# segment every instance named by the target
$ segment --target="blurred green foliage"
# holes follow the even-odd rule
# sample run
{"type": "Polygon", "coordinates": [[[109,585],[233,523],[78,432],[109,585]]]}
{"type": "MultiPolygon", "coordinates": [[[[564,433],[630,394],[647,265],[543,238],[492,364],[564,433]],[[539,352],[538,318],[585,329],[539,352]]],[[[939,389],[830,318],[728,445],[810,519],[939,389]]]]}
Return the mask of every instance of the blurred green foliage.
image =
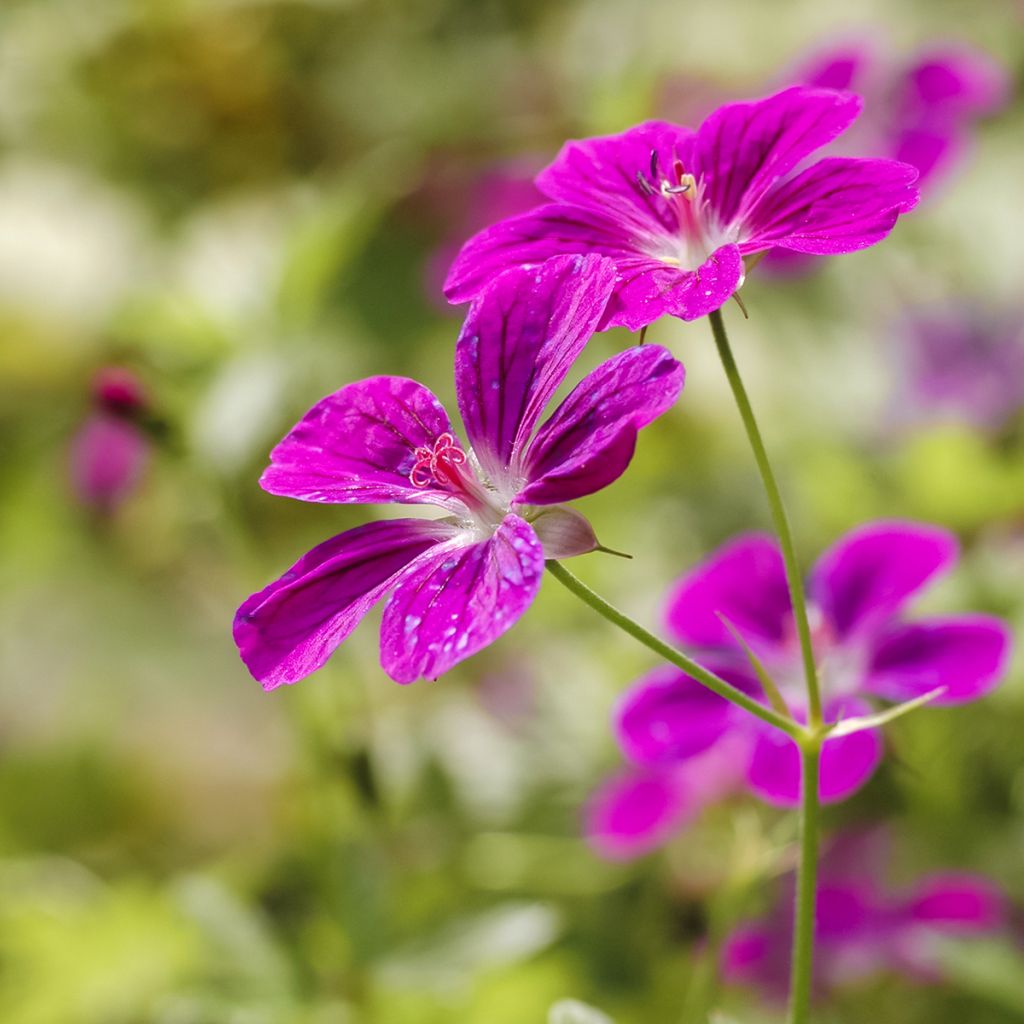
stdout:
{"type": "MultiPolygon", "coordinates": [[[[235,606],[314,543],[364,519],[365,510],[315,507],[268,497],[255,484],[268,449],[312,401],[356,376],[400,371],[452,398],[451,355],[459,315],[438,304],[427,269],[476,173],[502,157],[551,155],[566,136],[618,129],[652,114],[669,76],[684,76],[696,98],[763,92],[806,47],[857,28],[902,49],[953,36],[986,48],[1014,74],[1024,58],[1020,5],[765,3],[736,0],[710,5],[408,0],[5,0],[0,12],[0,1021],[22,1024],[527,1024],[568,996],[588,1000],[622,1024],[680,1021],[706,967],[708,926],[763,907],[791,853],[792,821],[744,799],[711,811],[660,855],[627,865],[602,863],[579,839],[579,807],[617,758],[606,721],[615,697],[649,660],[550,587],[517,630],[437,684],[397,688],[378,669],[370,622],[315,679],[265,696],[238,663],[228,630],[235,606]],[[90,374],[110,362],[138,372],[165,427],[142,487],[110,520],[99,521],[71,498],[66,446],[88,409],[90,374]]],[[[952,526],[965,540],[962,570],[930,598],[935,607],[989,610],[1022,621],[1024,436],[1016,427],[993,439],[952,423],[894,430],[895,316],[904,307],[965,294],[997,305],[1020,300],[1020,102],[983,128],[969,166],[878,249],[833,261],[806,280],[749,280],[746,324],[729,310],[737,349],[779,466],[806,561],[845,528],[874,516],[911,515],[952,526]]],[[[627,477],[582,505],[607,545],[634,553],[632,563],[591,555],[579,571],[633,614],[654,623],[667,582],[732,532],[766,525],[766,511],[703,324],[658,323],[650,332],[687,362],[687,391],[677,410],[648,432],[627,477]]],[[[978,707],[924,711],[894,724],[885,768],[850,804],[828,811],[828,826],[888,819],[899,838],[895,879],[942,867],[986,872],[1017,902],[1024,896],[1021,673],[978,707]]],[[[932,989],[889,978],[841,996],[820,1020],[996,1024],[1024,1019],[1020,950],[1009,942],[949,952],[949,981],[932,989]]],[[[747,993],[725,992],[722,1007],[746,1024],[778,1016],[747,993]]],[[[597,337],[582,361],[589,367],[628,339],[597,337]]]]}

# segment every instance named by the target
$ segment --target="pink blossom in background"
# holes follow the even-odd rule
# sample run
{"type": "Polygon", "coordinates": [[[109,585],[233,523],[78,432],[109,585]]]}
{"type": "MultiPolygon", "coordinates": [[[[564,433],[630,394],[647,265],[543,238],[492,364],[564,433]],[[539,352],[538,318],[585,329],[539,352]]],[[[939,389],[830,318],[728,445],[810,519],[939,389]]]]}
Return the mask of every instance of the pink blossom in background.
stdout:
{"type": "MultiPolygon", "coordinates": [[[[942,529],[910,522],[882,521],[853,530],[822,555],[811,572],[808,591],[825,721],[834,722],[871,713],[874,698],[902,702],[946,687],[933,704],[950,705],[980,698],[1000,682],[1008,661],[1012,636],[1003,621],[981,614],[906,619],[904,610],[921,590],[952,568],[958,556],[955,538],[942,529]]],[[[655,670],[628,689],[616,707],[614,725],[617,740],[631,770],[597,794],[588,813],[588,834],[598,848],[621,857],[643,852],[655,846],[709,800],[742,784],[766,801],[783,807],[797,804],[800,794],[799,752],[793,740],[710,691],[684,673],[667,667],[655,670]],[[728,743],[728,755],[715,759],[721,743],[728,743]],[[711,785],[706,775],[723,772],[711,785]]],[[[802,719],[806,714],[806,694],[799,647],[780,550],[772,538],[754,533],[731,541],[678,581],[668,596],[667,623],[670,635],[706,667],[762,702],[767,699],[732,629],[738,632],[766,667],[791,710],[802,719]]],[[[820,798],[826,803],[846,799],[872,776],[883,753],[881,731],[871,728],[826,740],[821,761],[820,798]]]]}
{"type": "Polygon", "coordinates": [[[886,160],[830,157],[808,164],[809,158],[847,130],[860,113],[860,100],[852,94],[797,86],[757,101],[728,104],[713,112],[696,131],[664,122],[646,122],[621,134],[568,142],[553,163],[537,175],[536,186],[550,202],[482,230],[465,244],[449,273],[444,292],[453,304],[473,299],[496,275],[509,267],[538,264],[558,254],[598,253],[613,261],[616,272],[615,288],[601,327],[624,326],[635,331],[668,314],[690,321],[720,308],[744,283],[744,259],[779,247],[803,253],[836,254],[856,251],[880,242],[917,202],[916,171],[908,165],[886,160]]]}
{"type": "Polygon", "coordinates": [[[884,55],[869,43],[844,45],[811,57],[791,80],[810,86],[856,91],[864,97],[864,115],[857,128],[856,143],[873,155],[908,162],[919,169],[919,187],[926,188],[938,174],[948,170],[965,148],[978,120],[1003,108],[1010,98],[1009,76],[988,53],[957,43],[927,46],[905,62],[884,55]]]}
{"type": "Polygon", "coordinates": [[[147,400],[139,380],[129,371],[115,366],[100,370],[92,384],[92,410],[71,441],[69,455],[69,475],[73,490],[80,503],[108,515],[135,490],[151,458],[151,442],[139,424],[147,408],[147,400]]]}
{"type": "MultiPolygon", "coordinates": [[[[939,944],[945,940],[998,933],[1006,925],[1005,897],[992,882],[973,874],[947,873],[928,875],[906,889],[893,890],[884,885],[890,844],[884,831],[846,834],[834,842],[821,860],[817,901],[814,978],[817,995],[888,972],[899,973],[921,983],[942,981],[939,944]]],[[[723,973],[728,982],[755,986],[767,997],[783,1002],[788,986],[793,924],[793,883],[787,878],[776,905],[764,919],[740,925],[728,939],[723,953],[723,973]]]]}
{"type": "MultiPolygon", "coordinates": [[[[1010,80],[1006,71],[987,53],[959,43],[929,45],[904,62],[887,55],[870,42],[847,42],[813,54],[786,78],[789,82],[812,87],[854,91],[864,97],[864,113],[854,129],[832,151],[847,151],[900,161],[918,168],[918,185],[924,193],[955,169],[969,148],[979,120],[1003,108],[1010,98],[1010,80]]],[[[767,255],[762,268],[770,272],[793,273],[807,270],[817,262],[808,254],[778,249],[767,255]]]]}
{"type": "Polygon", "coordinates": [[[424,270],[424,281],[427,297],[445,309],[449,309],[443,292],[446,275],[466,239],[490,224],[525,212],[543,201],[543,197],[532,181],[541,165],[540,160],[518,159],[495,164],[481,171],[471,180],[446,189],[432,204],[444,219],[445,227],[442,240],[435,250],[429,254],[424,270]]]}
{"type": "Polygon", "coordinates": [[[673,404],[683,387],[684,369],[663,347],[642,345],[617,354],[586,376],[543,423],[540,418],[602,318],[614,284],[614,265],[598,256],[552,259],[536,270],[514,269],[496,279],[473,303],[455,347],[456,397],[471,447],[464,449],[441,402],[421,383],[402,377],[376,377],[350,384],[316,404],[273,451],[260,485],[270,493],[312,502],[430,504],[446,512],[445,519],[399,519],[369,523],[332,538],[302,557],[285,575],[244,602],[235,618],[234,637],[244,663],[266,689],[297,681],[319,669],[376,602],[387,596],[381,627],[381,664],[398,683],[437,677],[500,637],[524,614],[539,590],[545,559],[571,557],[599,546],[586,518],[561,503],[596,492],[616,480],[630,463],[639,432],[673,404]]]}
{"type": "Polygon", "coordinates": [[[893,397],[893,417],[899,424],[955,420],[989,431],[998,431],[1014,419],[1024,405],[1024,311],[993,310],[974,303],[930,308],[905,316],[889,349],[897,361],[896,391],[893,397]]]}

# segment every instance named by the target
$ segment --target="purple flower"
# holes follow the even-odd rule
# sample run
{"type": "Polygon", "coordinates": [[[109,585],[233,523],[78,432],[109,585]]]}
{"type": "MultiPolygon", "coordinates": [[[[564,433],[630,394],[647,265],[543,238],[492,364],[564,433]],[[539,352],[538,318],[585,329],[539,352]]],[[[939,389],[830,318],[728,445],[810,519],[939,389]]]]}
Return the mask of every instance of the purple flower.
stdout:
{"type": "Polygon", "coordinates": [[[852,43],[827,50],[812,57],[793,79],[807,86],[836,89],[854,89],[865,96],[865,114],[859,134],[864,149],[876,155],[909,163],[919,170],[921,187],[950,166],[963,149],[978,118],[998,110],[1009,98],[1008,76],[987,54],[959,44],[937,45],[922,51],[905,64],[881,56],[872,45],[852,43]]]}
{"type": "Polygon", "coordinates": [[[69,467],[71,485],[80,502],[104,515],[109,515],[129,496],[138,484],[150,459],[151,443],[139,424],[148,406],[142,386],[132,372],[116,367],[106,367],[97,374],[93,383],[93,410],[80,427],[70,444],[69,467]]]}
{"type": "Polygon", "coordinates": [[[539,589],[545,559],[567,557],[596,549],[593,531],[582,516],[559,503],[598,491],[619,477],[632,458],[638,431],[672,405],[683,386],[683,367],[663,348],[647,345],[622,352],[589,373],[538,428],[541,416],[601,319],[614,284],[614,266],[595,256],[560,258],[534,270],[516,269],[501,276],[473,303],[455,349],[456,396],[471,448],[463,448],[440,401],[424,385],[402,377],[376,377],[351,384],[316,404],[275,449],[260,484],[271,493],[314,502],[432,504],[448,514],[440,520],[402,519],[371,523],[340,534],[304,555],[282,578],[248,599],[237,612],[233,634],[245,664],[266,689],[297,681],[321,667],[372,606],[388,594],[380,631],[383,669],[398,683],[436,677],[498,638],[525,612],[539,589]]]}
{"type": "MultiPolygon", "coordinates": [[[[946,687],[934,704],[955,704],[979,698],[997,685],[1008,660],[1011,634],[1000,620],[981,614],[907,621],[902,613],[917,593],[956,562],[956,540],[941,528],[890,520],[852,530],[818,560],[809,582],[810,612],[826,722],[870,714],[869,697],[902,702],[946,687]]],[[[619,744],[631,768],[627,776],[599,794],[588,820],[588,831],[597,848],[624,856],[650,849],[718,793],[694,789],[689,780],[710,771],[699,763],[728,741],[727,774],[718,784],[727,792],[741,778],[750,789],[770,803],[789,807],[800,800],[799,750],[790,738],[725,701],[682,672],[666,668],[651,673],[626,692],[615,711],[615,729],[619,744]],[[641,787],[647,812],[624,805],[633,800],[626,781],[641,787]],[[657,810],[652,794],[658,786],[665,795],[657,810]]],[[[754,534],[735,539],[677,582],[668,597],[668,630],[707,667],[750,694],[766,699],[733,630],[737,631],[764,664],[796,716],[804,717],[806,697],[799,649],[780,550],[770,537],[754,534]]],[[[822,754],[820,796],[825,803],[844,799],[867,781],[882,757],[881,731],[870,728],[827,739],[822,754]]]]}
{"type": "MultiPolygon", "coordinates": [[[[925,877],[906,892],[891,892],[880,883],[886,868],[887,836],[877,831],[842,836],[827,853],[821,863],[817,901],[814,981],[818,994],[893,970],[919,981],[941,981],[940,940],[994,933],[1003,928],[1006,914],[1003,896],[989,880],[966,874],[938,874],[925,877]]],[[[793,886],[791,880],[784,885],[780,900],[765,920],[741,925],[726,942],[723,969],[728,982],[755,985],[772,999],[784,1000],[787,988],[793,924],[793,886]]]]}
{"type": "Polygon", "coordinates": [[[805,166],[806,158],[846,130],[858,115],[861,101],[852,94],[796,87],[758,101],[725,105],[710,115],[697,131],[662,122],[646,122],[622,134],[567,143],[553,164],[537,175],[536,186],[551,202],[485,229],[467,242],[451,270],[444,291],[452,303],[473,298],[496,274],[512,266],[539,263],[559,253],[599,253],[615,261],[615,293],[601,325],[639,329],[668,313],[690,321],[721,307],[744,282],[744,258],[778,247],[805,253],[836,254],[862,249],[881,241],[917,200],[914,168],[890,161],[833,157],[805,166]]]}
{"type": "Polygon", "coordinates": [[[1024,406],[1024,316],[967,305],[926,310],[906,319],[901,328],[903,345],[894,346],[900,361],[896,415],[901,420],[933,420],[951,417],[983,429],[998,431],[1024,406]]]}

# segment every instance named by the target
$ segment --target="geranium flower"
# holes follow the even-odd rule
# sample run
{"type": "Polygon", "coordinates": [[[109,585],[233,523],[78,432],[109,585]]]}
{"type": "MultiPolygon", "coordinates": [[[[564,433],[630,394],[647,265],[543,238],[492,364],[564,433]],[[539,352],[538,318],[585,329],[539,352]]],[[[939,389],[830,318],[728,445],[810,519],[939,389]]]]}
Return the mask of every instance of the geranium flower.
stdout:
{"type": "MultiPolygon", "coordinates": [[[[899,972],[919,982],[941,981],[941,944],[945,940],[993,934],[1005,927],[1006,901],[993,882],[975,875],[943,873],[926,876],[907,890],[893,892],[883,885],[889,838],[879,830],[867,833],[853,833],[840,837],[821,860],[816,908],[814,983],[818,994],[864,981],[885,972],[899,972]]],[[[727,939],[722,970],[728,982],[754,985],[768,997],[784,1002],[788,985],[793,923],[793,883],[788,879],[772,912],[763,920],[742,925],[727,939]]]]}
{"type": "MultiPolygon", "coordinates": [[[[809,583],[810,610],[826,723],[871,714],[869,699],[908,701],[945,687],[932,703],[945,706],[979,698],[997,685],[1007,663],[1011,634],[999,619],[979,614],[906,620],[903,611],[921,589],[952,567],[958,554],[955,539],[944,530],[911,522],[892,521],[873,523],[850,532],[818,560],[809,583]]],[[[799,752],[794,741],[706,689],[681,671],[661,667],[637,683],[622,698],[614,715],[617,740],[632,769],[597,794],[588,814],[588,833],[598,849],[616,856],[630,856],[654,847],[710,800],[742,783],[768,802],[785,806],[797,804],[800,793],[799,752]],[[728,743],[727,768],[711,790],[702,779],[710,769],[700,761],[719,762],[722,743],[728,743]],[[646,812],[628,805],[641,790],[646,812]]],[[[667,624],[671,634],[705,666],[752,695],[766,699],[737,636],[741,636],[771,675],[788,707],[801,719],[806,715],[806,694],[799,648],[781,554],[773,538],[756,534],[734,540],[676,583],[668,599],[667,624]]],[[[871,727],[826,739],[822,753],[820,796],[825,803],[845,799],[870,777],[882,757],[881,731],[871,727]]]]}
{"type": "Polygon", "coordinates": [[[140,422],[146,416],[148,402],[141,384],[130,371],[117,367],[106,367],[97,373],[92,386],[93,410],[81,425],[70,443],[69,470],[72,489],[81,503],[104,515],[109,515],[132,493],[141,479],[150,460],[152,445],[140,422]]]}
{"type": "Polygon", "coordinates": [[[998,431],[1024,407],[1024,317],[1019,311],[993,310],[975,304],[951,305],[920,311],[904,318],[899,330],[899,344],[890,346],[899,362],[893,414],[901,421],[930,421],[953,418],[985,430],[998,431]]]}
{"type": "Polygon", "coordinates": [[[931,46],[904,63],[882,54],[872,44],[855,42],[831,48],[812,56],[792,78],[806,86],[844,90],[853,89],[865,96],[865,114],[856,133],[864,150],[875,155],[902,161],[918,168],[920,188],[931,183],[934,177],[949,169],[966,146],[976,120],[998,110],[1009,98],[1008,76],[988,54],[960,44],[931,46]]]}
{"type": "Polygon", "coordinates": [[[587,520],[559,503],[595,492],[618,478],[631,460],[638,431],[671,406],[683,386],[683,368],[663,347],[642,346],[619,353],[586,376],[538,429],[540,417],[603,316],[614,284],[614,266],[594,256],[560,258],[533,270],[517,269],[499,277],[472,305],[455,349],[456,396],[471,448],[463,448],[440,401],[423,385],[403,377],[373,377],[347,386],[316,404],[273,451],[260,485],[271,493],[314,502],[432,504],[448,513],[442,520],[402,519],[371,523],[342,533],[304,555],[283,577],[247,600],[237,612],[233,634],[245,664],[266,689],[299,680],[319,668],[375,603],[388,594],[381,627],[381,661],[386,672],[399,683],[434,678],[498,638],[523,614],[538,592],[545,559],[582,554],[598,546],[587,520]]]}
{"type": "Polygon", "coordinates": [[[860,99],[852,94],[796,87],[758,101],[729,104],[712,113],[697,131],[663,122],[646,122],[624,133],[568,143],[553,163],[538,175],[535,185],[552,202],[487,228],[469,240],[452,267],[444,291],[451,302],[470,300],[498,273],[512,266],[539,263],[551,256],[568,253],[601,253],[614,261],[617,272],[615,292],[602,326],[625,326],[636,331],[668,313],[690,321],[721,307],[744,282],[744,258],[778,247],[819,255],[852,252],[879,242],[917,201],[914,168],[891,161],[831,157],[799,169],[810,155],[845,131],[860,113],[860,99]]]}

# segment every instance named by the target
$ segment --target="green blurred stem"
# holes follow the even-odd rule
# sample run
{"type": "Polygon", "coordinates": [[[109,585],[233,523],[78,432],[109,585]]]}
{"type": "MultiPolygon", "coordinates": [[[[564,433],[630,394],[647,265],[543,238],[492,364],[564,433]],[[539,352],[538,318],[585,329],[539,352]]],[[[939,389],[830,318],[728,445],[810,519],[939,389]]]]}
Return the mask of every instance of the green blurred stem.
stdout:
{"type": "Polygon", "coordinates": [[[550,560],[546,564],[548,571],[569,590],[610,622],[628,634],[662,658],[678,668],[723,698],[737,705],[798,741],[804,731],[798,724],[759,702],[715,674],[705,669],[677,649],[660,639],[598,595],[558,561],[550,560]]]}
{"type": "Polygon", "coordinates": [[[800,859],[798,870],[791,971],[788,1024],[808,1024],[812,986],[819,834],[819,772],[823,734],[808,731],[799,741],[801,762],[800,859]]]}
{"type": "Polygon", "coordinates": [[[808,725],[813,730],[822,724],[821,701],[801,570],[797,558],[790,528],[781,495],[745,388],[733,355],[720,311],[716,310],[709,315],[712,331],[718,352],[748,437],[767,497],[775,530],[779,540],[801,649],[808,696],[808,725]]]}

